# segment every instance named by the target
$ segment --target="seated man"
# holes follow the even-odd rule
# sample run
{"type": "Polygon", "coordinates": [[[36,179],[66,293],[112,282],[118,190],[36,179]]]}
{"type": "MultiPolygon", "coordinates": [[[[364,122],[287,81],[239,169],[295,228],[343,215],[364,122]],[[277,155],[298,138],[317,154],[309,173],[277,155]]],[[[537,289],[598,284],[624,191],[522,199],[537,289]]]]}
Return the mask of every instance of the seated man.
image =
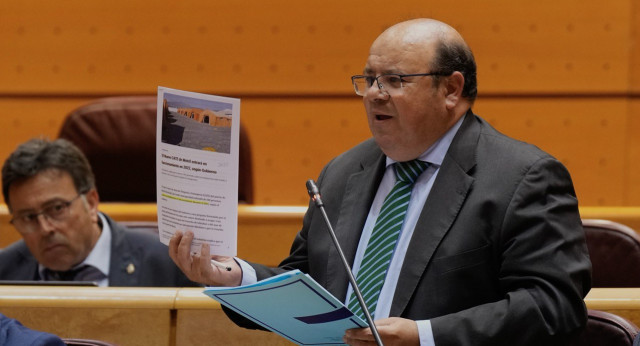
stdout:
{"type": "MultiPolygon", "coordinates": [[[[7,206],[13,217],[10,221],[23,239],[0,251],[0,280],[73,281],[94,281],[100,286],[164,286],[171,287],[198,286],[179,271],[167,254],[167,248],[152,234],[129,230],[98,211],[99,196],[95,186],[94,176],[88,161],[80,150],[68,141],[61,139],[53,141],[33,139],[19,146],[7,159],[2,169],[2,190],[7,206]]],[[[126,178],[125,166],[122,179],[126,178]]]]}

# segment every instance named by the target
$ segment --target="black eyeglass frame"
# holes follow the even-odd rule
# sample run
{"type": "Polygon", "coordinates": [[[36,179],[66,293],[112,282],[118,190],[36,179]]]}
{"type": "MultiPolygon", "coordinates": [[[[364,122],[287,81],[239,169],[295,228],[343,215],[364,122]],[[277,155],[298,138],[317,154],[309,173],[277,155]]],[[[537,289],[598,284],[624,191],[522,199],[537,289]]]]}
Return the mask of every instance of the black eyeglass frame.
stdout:
{"type": "Polygon", "coordinates": [[[367,82],[367,88],[373,87],[373,80],[375,80],[378,86],[379,90],[382,90],[388,93],[383,84],[379,82],[379,78],[387,76],[397,76],[400,78],[401,88],[405,87],[403,83],[405,77],[426,76],[449,76],[454,72],[432,72],[430,73],[401,74],[392,73],[380,75],[375,77],[371,76],[361,75],[355,75],[351,76],[352,84],[354,88],[355,93],[359,96],[363,96],[366,91],[362,91],[362,94],[359,93],[356,83],[356,79],[363,79],[366,81],[369,77],[372,81],[370,85],[367,82]]]}
{"type": "MultiPolygon", "coordinates": [[[[29,213],[21,215],[14,216],[9,222],[14,225],[19,232],[24,234],[34,232],[31,230],[24,232],[19,229],[19,225],[16,225],[16,221],[20,221],[18,219],[26,220],[26,218],[30,218],[33,220],[38,220],[39,216],[42,215],[50,222],[54,219],[54,222],[61,222],[52,217],[48,215],[54,207],[62,206],[64,210],[62,213],[66,212],[69,213],[69,208],[71,204],[87,193],[79,193],[78,195],[70,200],[66,201],[61,201],[54,203],[48,207],[44,208],[44,209],[37,213],[29,213]]],[[[25,221],[26,223],[31,222],[29,221],[25,221]]]]}

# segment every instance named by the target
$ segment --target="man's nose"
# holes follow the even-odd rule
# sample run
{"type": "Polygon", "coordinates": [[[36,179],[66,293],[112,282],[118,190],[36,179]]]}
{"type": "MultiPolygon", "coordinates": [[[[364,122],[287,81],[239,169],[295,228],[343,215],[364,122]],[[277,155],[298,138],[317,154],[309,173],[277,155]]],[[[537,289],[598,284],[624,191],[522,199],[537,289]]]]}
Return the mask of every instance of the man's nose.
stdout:
{"type": "Polygon", "coordinates": [[[55,228],[54,224],[52,223],[50,218],[45,214],[39,214],[37,217],[39,227],[40,225],[40,230],[45,232],[46,233],[52,232],[55,228]]]}
{"type": "Polygon", "coordinates": [[[387,100],[389,98],[389,94],[388,93],[384,88],[378,81],[377,78],[372,85],[366,90],[365,97],[375,101],[387,100]]]}

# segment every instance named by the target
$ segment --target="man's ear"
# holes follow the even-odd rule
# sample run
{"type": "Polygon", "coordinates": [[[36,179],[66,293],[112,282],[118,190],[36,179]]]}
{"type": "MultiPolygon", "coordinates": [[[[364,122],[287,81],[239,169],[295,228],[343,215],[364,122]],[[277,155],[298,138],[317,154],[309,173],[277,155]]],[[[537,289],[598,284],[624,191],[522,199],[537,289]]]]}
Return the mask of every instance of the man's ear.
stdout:
{"type": "Polygon", "coordinates": [[[90,214],[93,221],[97,222],[98,220],[98,214],[99,196],[97,190],[94,188],[90,190],[84,195],[86,196],[87,206],[90,214]]]}
{"type": "Polygon", "coordinates": [[[447,109],[454,109],[459,103],[462,98],[462,93],[464,86],[464,77],[461,72],[455,70],[450,76],[446,77],[446,91],[445,100],[447,109]]]}

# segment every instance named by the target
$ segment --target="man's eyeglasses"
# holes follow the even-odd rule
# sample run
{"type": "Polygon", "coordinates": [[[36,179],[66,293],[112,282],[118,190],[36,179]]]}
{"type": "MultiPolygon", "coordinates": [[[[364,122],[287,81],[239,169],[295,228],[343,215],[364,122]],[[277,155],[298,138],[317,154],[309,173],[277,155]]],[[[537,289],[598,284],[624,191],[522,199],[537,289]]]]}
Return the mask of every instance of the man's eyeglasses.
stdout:
{"type": "Polygon", "coordinates": [[[40,229],[39,217],[41,215],[49,222],[54,225],[58,225],[67,220],[70,215],[70,204],[85,194],[81,193],[74,198],[68,201],[57,201],[52,204],[47,206],[37,213],[23,213],[14,216],[10,221],[21,234],[28,234],[36,231],[40,229]]]}
{"type": "Polygon", "coordinates": [[[367,90],[373,86],[374,81],[377,83],[379,90],[392,96],[400,92],[406,82],[405,77],[430,76],[446,76],[452,73],[436,72],[433,73],[403,74],[385,74],[375,77],[373,76],[357,75],[352,76],[351,78],[356,94],[360,96],[364,96],[367,90]]]}

